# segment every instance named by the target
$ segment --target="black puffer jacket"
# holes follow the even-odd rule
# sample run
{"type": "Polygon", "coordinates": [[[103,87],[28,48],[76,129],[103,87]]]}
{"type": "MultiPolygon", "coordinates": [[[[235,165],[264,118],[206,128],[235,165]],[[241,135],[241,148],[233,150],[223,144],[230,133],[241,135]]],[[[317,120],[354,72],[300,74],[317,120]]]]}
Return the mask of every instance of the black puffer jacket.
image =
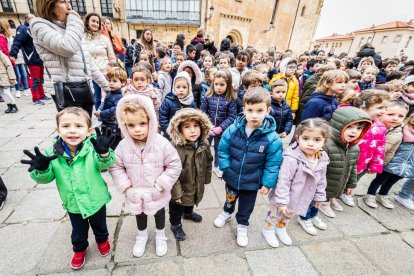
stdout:
{"type": "Polygon", "coordinates": [[[357,57],[354,58],[354,64],[357,65],[359,64],[360,60],[364,57],[371,57],[374,59],[375,65],[379,68],[383,67],[382,66],[382,60],[381,56],[377,54],[373,48],[363,48],[358,52],[357,57]]]}

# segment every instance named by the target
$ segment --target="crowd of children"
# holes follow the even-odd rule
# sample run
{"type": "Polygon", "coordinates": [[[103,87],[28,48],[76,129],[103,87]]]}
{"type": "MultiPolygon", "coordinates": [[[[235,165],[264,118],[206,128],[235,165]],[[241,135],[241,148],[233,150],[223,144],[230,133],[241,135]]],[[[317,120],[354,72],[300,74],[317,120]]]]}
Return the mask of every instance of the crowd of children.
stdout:
{"type": "Polygon", "coordinates": [[[155,216],[155,232],[156,254],[163,257],[167,252],[165,207],[169,207],[170,228],[177,240],[182,241],[187,238],[180,220],[185,219],[200,223],[203,217],[193,211],[203,198],[204,185],[210,183],[213,172],[224,181],[226,194],[223,209],[212,223],[220,229],[232,218],[238,201],[238,209],[235,215],[237,223],[237,244],[243,247],[248,245],[248,226],[258,193],[268,196],[270,203],[261,233],[271,247],[279,247],[279,241],[288,246],[293,243],[286,229],[295,216],[303,229],[311,235],[317,235],[317,229],[325,230],[327,226],[317,212],[332,218],[344,209],[337,199],[349,206],[355,206],[353,191],[363,174],[377,174],[363,199],[369,207],[377,208],[377,202],[387,208],[394,207],[388,195],[390,189],[399,179],[408,178],[395,200],[408,209],[414,210],[414,150],[414,74],[390,79],[399,61],[392,59],[384,60],[382,69],[377,68],[372,58],[364,58],[355,66],[347,58],[340,60],[334,56],[327,59],[321,54],[304,54],[297,57],[290,49],[283,53],[270,50],[262,54],[252,47],[233,53],[226,48],[214,56],[207,51],[196,52],[195,47],[187,47],[185,52],[177,43],[172,52],[157,50],[157,55],[144,49],[131,69],[130,82],[123,68],[108,68],[107,76],[111,89],[95,116],[102,120],[102,127],[92,134],[91,119],[85,111],[76,107],[65,108],[56,115],[58,137],[44,155],[35,147],[35,153],[24,151],[30,159],[21,161],[30,165],[31,176],[37,183],[48,183],[55,180],[65,208],[72,224],[72,241],[74,254],[70,265],[75,269],[82,268],[88,247],[87,230],[91,225],[101,255],[107,255],[111,250],[105,216],[105,207],[111,198],[101,174],[102,170],[108,169],[118,190],[125,195],[125,204],[130,213],[136,216],[137,232],[133,255],[140,258],[145,252],[148,237],[147,216],[155,216]],[[293,128],[294,133],[288,147],[283,149],[282,139],[287,139],[293,128]]]}

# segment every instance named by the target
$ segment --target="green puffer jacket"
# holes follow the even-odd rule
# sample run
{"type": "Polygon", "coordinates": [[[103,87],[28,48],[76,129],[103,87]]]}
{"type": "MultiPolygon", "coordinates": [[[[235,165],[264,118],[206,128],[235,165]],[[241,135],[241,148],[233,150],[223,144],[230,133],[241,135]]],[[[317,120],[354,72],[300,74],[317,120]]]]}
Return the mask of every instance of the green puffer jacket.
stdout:
{"type": "Polygon", "coordinates": [[[65,210],[71,213],[77,214],[81,214],[83,218],[89,217],[97,212],[106,204],[110,202],[111,197],[106,184],[101,175],[101,170],[106,169],[113,165],[116,161],[114,152],[110,149],[108,157],[104,158],[97,154],[90,140],[91,135],[82,143],[79,151],[72,160],[64,150],[61,138],[57,139],[52,147],[45,151],[45,155],[50,156],[56,154],[60,157],[52,160],[47,170],[43,171],[34,170],[30,174],[33,180],[40,184],[46,184],[56,180],[56,184],[65,210]]]}
{"type": "Polygon", "coordinates": [[[359,156],[359,148],[357,144],[362,138],[371,126],[371,117],[364,111],[354,107],[340,107],[334,113],[331,121],[332,131],[332,136],[328,141],[324,148],[328,154],[330,161],[327,170],[327,185],[326,189],[327,199],[338,197],[347,188],[355,188],[357,184],[356,164],[359,156]],[[343,138],[345,129],[350,125],[359,122],[367,122],[363,130],[357,139],[350,143],[347,143],[343,138]]]}

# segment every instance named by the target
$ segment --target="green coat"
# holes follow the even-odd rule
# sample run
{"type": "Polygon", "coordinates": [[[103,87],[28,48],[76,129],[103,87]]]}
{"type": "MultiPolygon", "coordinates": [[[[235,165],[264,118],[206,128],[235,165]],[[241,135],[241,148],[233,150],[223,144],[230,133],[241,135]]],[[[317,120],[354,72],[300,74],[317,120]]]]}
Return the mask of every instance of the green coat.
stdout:
{"type": "Polygon", "coordinates": [[[299,124],[301,121],[302,114],[305,106],[306,104],[309,100],[311,96],[315,91],[320,77],[315,73],[315,74],[310,77],[305,83],[303,88],[303,92],[300,97],[298,111],[297,109],[295,120],[295,124],[299,124]]]}
{"type": "Polygon", "coordinates": [[[83,218],[89,217],[97,212],[106,204],[110,202],[111,197],[106,184],[101,175],[101,170],[109,168],[115,163],[115,154],[111,149],[108,157],[102,158],[94,149],[89,137],[83,142],[80,150],[73,159],[66,154],[61,143],[61,138],[58,138],[53,146],[45,151],[45,155],[50,156],[57,154],[59,157],[53,160],[46,171],[41,171],[35,170],[30,173],[33,180],[40,184],[46,184],[56,180],[56,184],[65,210],[71,213],[77,214],[81,214],[83,218]]]}
{"type": "Polygon", "coordinates": [[[357,185],[357,180],[356,165],[359,155],[359,148],[357,144],[371,126],[371,117],[364,111],[354,107],[339,107],[333,114],[331,122],[332,130],[332,134],[324,148],[328,154],[330,161],[327,170],[327,184],[326,191],[327,199],[335,198],[342,194],[346,188],[355,188],[357,185]],[[358,138],[351,143],[346,143],[342,138],[344,130],[351,124],[357,123],[355,122],[366,122],[365,127],[358,138]]]}

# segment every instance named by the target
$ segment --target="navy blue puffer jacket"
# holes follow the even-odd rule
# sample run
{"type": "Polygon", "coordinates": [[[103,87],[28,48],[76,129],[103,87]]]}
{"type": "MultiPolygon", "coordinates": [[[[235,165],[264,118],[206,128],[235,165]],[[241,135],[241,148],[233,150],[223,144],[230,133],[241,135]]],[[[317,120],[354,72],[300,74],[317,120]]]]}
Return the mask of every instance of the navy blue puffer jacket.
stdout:
{"type": "Polygon", "coordinates": [[[272,99],[271,106],[271,110],[270,115],[275,119],[276,123],[276,132],[279,134],[284,132],[288,135],[290,132],[292,128],[293,123],[293,119],[292,112],[290,107],[286,102],[284,99],[281,103],[278,103],[272,99]]]}
{"type": "Polygon", "coordinates": [[[329,122],[331,120],[333,113],[338,107],[338,103],[335,96],[330,96],[320,92],[315,91],[312,95],[308,101],[305,106],[302,114],[301,121],[311,118],[320,118],[324,119],[329,122]]]}
{"type": "Polygon", "coordinates": [[[236,100],[225,99],[224,95],[218,95],[215,93],[210,97],[204,97],[204,98],[201,104],[201,110],[207,114],[214,127],[220,126],[223,130],[223,131],[227,129],[234,121],[236,117],[237,113],[237,104],[236,100]]]}
{"type": "Polygon", "coordinates": [[[102,111],[100,113],[100,117],[102,120],[102,124],[110,127],[113,132],[118,136],[121,136],[121,133],[117,123],[116,116],[116,108],[118,104],[118,103],[122,97],[122,91],[120,88],[119,90],[108,93],[105,99],[102,111]]]}

